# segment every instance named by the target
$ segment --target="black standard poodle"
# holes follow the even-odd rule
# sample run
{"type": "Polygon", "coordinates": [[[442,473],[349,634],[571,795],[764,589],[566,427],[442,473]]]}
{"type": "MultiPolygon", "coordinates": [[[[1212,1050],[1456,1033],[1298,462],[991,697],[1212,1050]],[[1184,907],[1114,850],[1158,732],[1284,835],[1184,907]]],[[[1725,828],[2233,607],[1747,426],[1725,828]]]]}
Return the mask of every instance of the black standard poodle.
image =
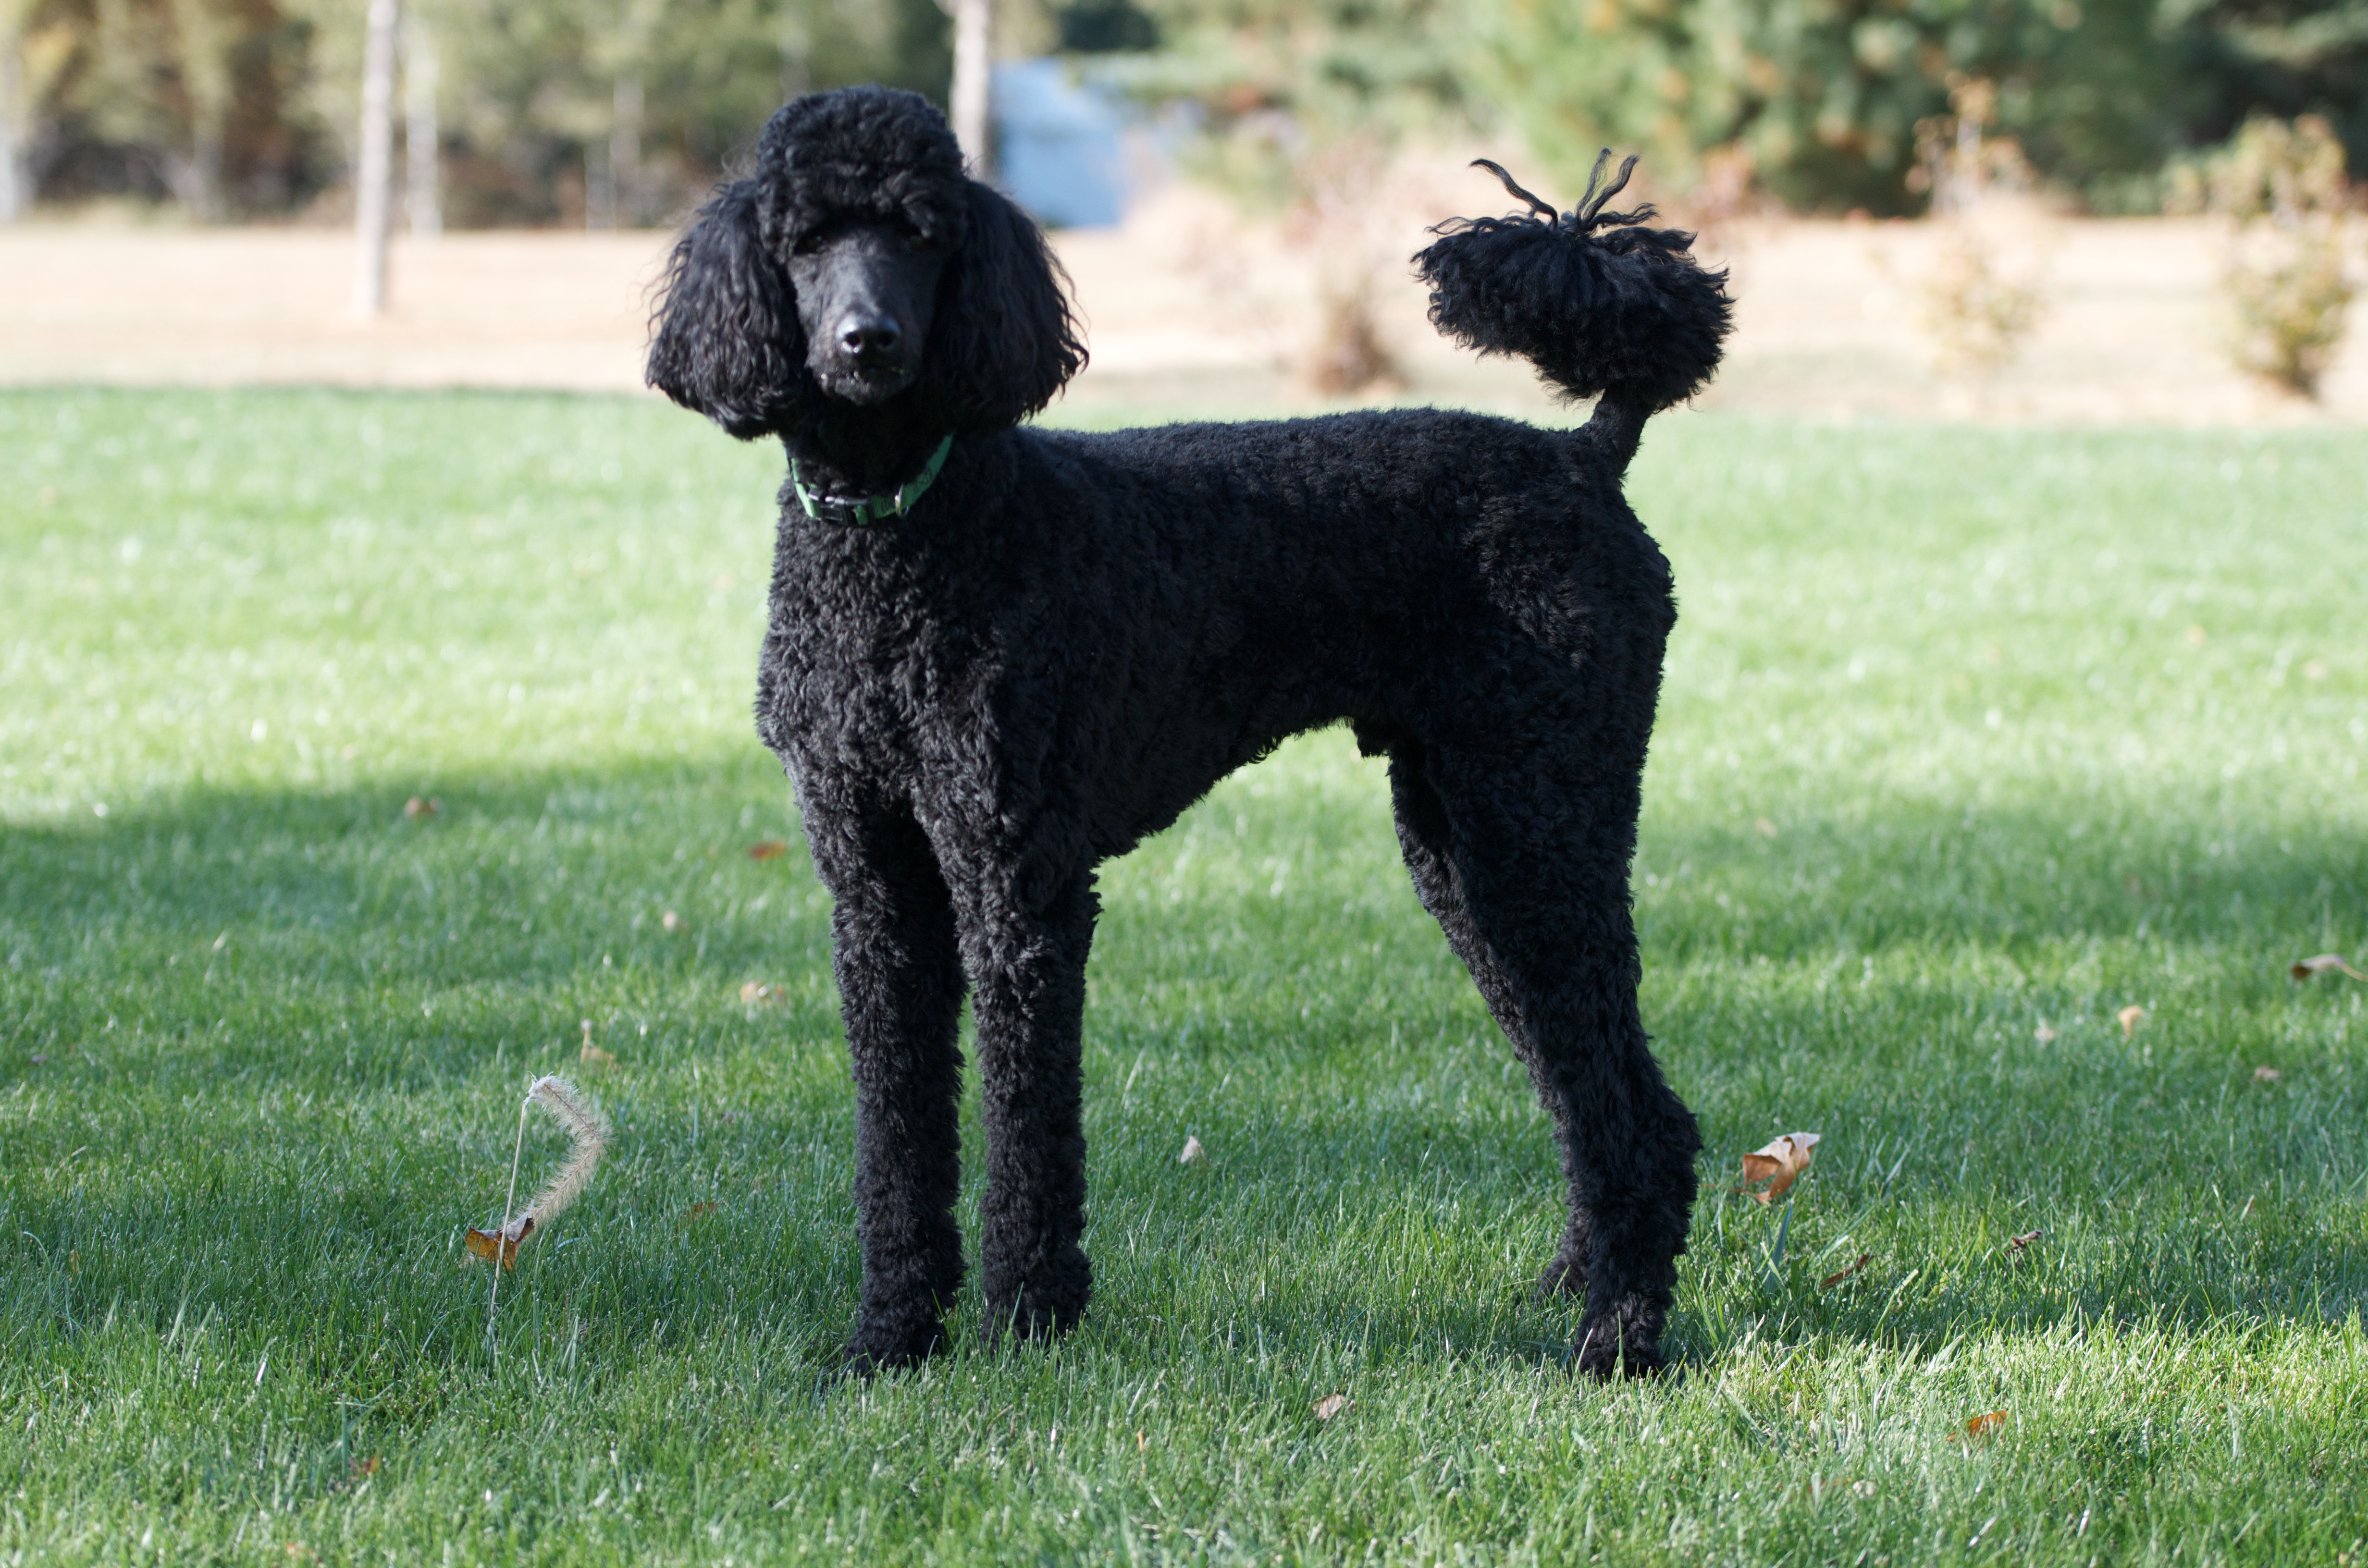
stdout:
{"type": "Polygon", "coordinates": [[[1561,215],[1493,169],[1531,212],[1450,224],[1417,259],[1439,328],[1483,352],[1523,355],[1565,394],[1600,400],[1576,430],[1428,409],[1079,434],[1023,426],[1085,362],[1059,268],[1034,222],[965,169],[946,121],[919,96],[870,86],[799,97],[771,118],[747,175],[723,187],[676,247],[647,369],[651,383],[739,437],[780,437],[789,455],[757,703],[757,730],[793,778],[815,869],[834,896],[834,958],[857,1088],[862,1301],[848,1357],[859,1369],[905,1365],[933,1351],[965,1266],[956,1221],[960,1006],[973,1000],[988,1147],[980,1245],[990,1322],[1036,1335],[1074,1325],[1088,1303],[1080,1034],[1098,866],[1171,823],[1217,781],[1294,733],[1346,721],[1367,755],[1387,754],[1398,835],[1415,886],[1528,1068],[1559,1137],[1569,1217],[1543,1287],[1586,1294],[1577,1364],[1595,1375],[1655,1368],[1696,1185],[1697,1128],[1647,1049],[1627,879],[1673,597],[1668,564],[1622,499],[1621,483],[1645,419],[1708,380],[1730,321],[1723,278],[1695,265],[1686,235],[1602,210],[1628,170],[1561,215]]]}

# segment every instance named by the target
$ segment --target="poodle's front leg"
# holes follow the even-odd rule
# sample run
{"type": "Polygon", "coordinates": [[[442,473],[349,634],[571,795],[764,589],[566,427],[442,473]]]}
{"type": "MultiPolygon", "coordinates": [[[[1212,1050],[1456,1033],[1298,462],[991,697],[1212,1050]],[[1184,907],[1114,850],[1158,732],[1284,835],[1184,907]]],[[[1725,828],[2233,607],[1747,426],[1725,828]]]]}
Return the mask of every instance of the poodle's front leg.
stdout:
{"type": "Polygon", "coordinates": [[[860,1316],[848,1353],[849,1364],[864,1370],[913,1364],[939,1346],[942,1313],[953,1300],[964,1266],[953,1211],[960,1178],[958,1106],[962,1063],[956,1035],[963,986],[951,898],[933,855],[909,819],[842,826],[808,812],[809,831],[818,869],[835,894],[833,957],[851,1057],[858,1108],[857,1199],[863,1275],[860,1316]]]}
{"type": "Polygon", "coordinates": [[[988,1183],[982,1208],[982,1280],[990,1334],[1009,1326],[1027,1335],[1064,1331],[1080,1320],[1090,1291],[1090,1267],[1082,1247],[1085,1145],[1081,1124],[1081,1039],[1086,965],[1098,905],[1088,876],[1080,876],[1033,908],[1008,894],[985,896],[962,913],[962,942],[972,986],[988,1149],[988,1183]]]}

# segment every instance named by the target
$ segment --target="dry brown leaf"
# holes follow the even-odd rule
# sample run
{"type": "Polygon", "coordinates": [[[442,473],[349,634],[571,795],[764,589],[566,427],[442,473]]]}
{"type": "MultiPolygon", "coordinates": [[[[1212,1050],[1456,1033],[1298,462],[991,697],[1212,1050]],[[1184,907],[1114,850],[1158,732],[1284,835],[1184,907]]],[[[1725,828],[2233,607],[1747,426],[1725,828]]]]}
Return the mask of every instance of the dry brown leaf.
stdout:
{"type": "Polygon", "coordinates": [[[2018,1254],[2033,1244],[2044,1236],[2044,1232],[2043,1228],[2010,1237],[2004,1249],[2009,1255],[2018,1254]]]}
{"type": "Polygon", "coordinates": [[[440,811],[440,800],[414,796],[407,800],[403,809],[404,814],[407,819],[419,819],[434,815],[440,811]]]}
{"type": "Polygon", "coordinates": [[[663,929],[669,933],[677,933],[686,928],[687,923],[676,911],[669,909],[662,913],[661,923],[663,929]]]}
{"type": "Polygon", "coordinates": [[[469,1253],[478,1259],[490,1261],[498,1256],[504,1270],[514,1269],[516,1256],[521,1244],[535,1229],[534,1218],[529,1214],[521,1216],[499,1232],[487,1232],[471,1228],[465,1233],[464,1242],[469,1253]]]}
{"type": "Polygon", "coordinates": [[[2208,634],[2201,625],[2190,625],[2185,631],[2183,634],[2190,643],[2199,647],[2204,644],[2207,640],[2208,634]]]}
{"type": "Polygon", "coordinates": [[[1771,840],[1778,836],[1779,830],[1776,824],[1769,818],[1763,816],[1756,819],[1754,824],[1755,831],[1761,836],[1771,840]]]}
{"type": "Polygon", "coordinates": [[[579,1062],[586,1066],[607,1067],[614,1065],[617,1059],[612,1053],[586,1040],[581,1047],[579,1052],[579,1062]]]}
{"type": "Polygon", "coordinates": [[[2254,1081],[2261,1083],[2274,1083],[2280,1081],[2282,1074],[2279,1069],[2273,1066],[2263,1064],[2256,1067],[2252,1074],[2254,1081]]]}
{"type": "Polygon", "coordinates": [[[381,1460],[377,1455],[356,1460],[352,1463],[352,1473],[356,1476],[365,1476],[376,1473],[381,1466],[381,1460]]]}
{"type": "Polygon", "coordinates": [[[720,1205],[712,1201],[693,1202],[685,1211],[684,1220],[686,1223],[693,1222],[712,1216],[719,1211],[720,1205]]]}
{"type": "Polygon", "coordinates": [[[780,1002],[786,998],[786,989],[780,985],[751,981],[741,985],[739,994],[744,1004],[757,1005],[780,1002]]]}
{"type": "Polygon", "coordinates": [[[1855,1276],[1871,1262],[1872,1255],[1868,1253],[1861,1253],[1853,1263],[1845,1268],[1822,1278],[1818,1288],[1820,1291],[1828,1290],[1855,1276]]]}
{"type": "Polygon", "coordinates": [[[749,858],[758,861],[767,861],[785,856],[788,851],[788,845],[782,839],[767,839],[753,846],[746,851],[749,858]]]}
{"type": "Polygon", "coordinates": [[[2318,975],[2332,972],[2341,973],[2356,980],[2368,981],[2368,976],[2354,969],[2340,954],[2324,953],[2297,960],[2289,966],[2289,976],[2297,981],[2307,981],[2318,975]]]}
{"type": "Polygon", "coordinates": [[[2116,1016],[2126,1038],[2133,1037],[2137,1025],[2146,1017],[2146,1008],[2134,1004],[2122,1008],[2116,1016]]]}
{"type": "Polygon", "coordinates": [[[2009,1417],[2009,1412],[2004,1408],[1972,1417],[1965,1422],[1963,1433],[1951,1433],[1951,1439],[1968,1442],[1979,1440],[1993,1435],[2003,1426],[2009,1417]]]}
{"type": "Polygon", "coordinates": [[[1765,1204],[1784,1194],[1809,1167],[1820,1134],[1804,1132],[1783,1135],[1759,1150],[1741,1157],[1747,1183],[1770,1182],[1766,1190],[1748,1192],[1757,1201],[1765,1204]]]}
{"type": "Polygon", "coordinates": [[[1204,1148],[1195,1135],[1188,1135],[1178,1158],[1178,1163],[1188,1165],[1202,1159],[1204,1155],[1204,1148]]]}
{"type": "Polygon", "coordinates": [[[2044,1044],[2051,1043],[2059,1037],[2056,1030],[2043,1021],[2035,1028],[2033,1039],[2039,1043],[2044,1044]]]}
{"type": "Polygon", "coordinates": [[[1314,1412],[1319,1421],[1330,1421],[1353,1405],[1353,1402],[1345,1393],[1333,1393],[1315,1402],[1314,1412]]]}

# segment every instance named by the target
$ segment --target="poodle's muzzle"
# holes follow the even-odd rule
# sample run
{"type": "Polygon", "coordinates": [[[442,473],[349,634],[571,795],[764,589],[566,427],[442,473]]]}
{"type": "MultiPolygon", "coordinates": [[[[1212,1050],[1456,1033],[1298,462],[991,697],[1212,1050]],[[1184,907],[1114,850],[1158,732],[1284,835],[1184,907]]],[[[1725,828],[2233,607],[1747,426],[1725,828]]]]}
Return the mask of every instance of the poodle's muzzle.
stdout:
{"type": "Polygon", "coordinates": [[[945,254],[910,230],[890,225],[857,224],[803,239],[791,249],[788,268],[808,350],[807,368],[821,390],[832,397],[864,407],[882,403],[910,386],[921,366],[945,254]]]}

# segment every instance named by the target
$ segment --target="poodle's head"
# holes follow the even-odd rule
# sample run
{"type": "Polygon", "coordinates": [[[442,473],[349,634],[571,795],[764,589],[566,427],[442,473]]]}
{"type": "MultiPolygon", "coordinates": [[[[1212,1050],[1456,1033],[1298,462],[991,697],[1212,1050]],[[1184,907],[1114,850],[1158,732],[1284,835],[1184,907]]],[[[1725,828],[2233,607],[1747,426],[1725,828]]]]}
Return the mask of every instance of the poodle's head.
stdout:
{"type": "Polygon", "coordinates": [[[650,383],[741,437],[794,429],[814,416],[868,409],[949,432],[979,433],[1006,427],[1042,407],[1085,361],[1059,267],[1034,222],[1003,196],[964,175],[960,147],[941,115],[917,94],[874,86],[804,96],[779,110],[761,135],[751,173],[723,187],[675,247],[646,373],[650,383]]]}

